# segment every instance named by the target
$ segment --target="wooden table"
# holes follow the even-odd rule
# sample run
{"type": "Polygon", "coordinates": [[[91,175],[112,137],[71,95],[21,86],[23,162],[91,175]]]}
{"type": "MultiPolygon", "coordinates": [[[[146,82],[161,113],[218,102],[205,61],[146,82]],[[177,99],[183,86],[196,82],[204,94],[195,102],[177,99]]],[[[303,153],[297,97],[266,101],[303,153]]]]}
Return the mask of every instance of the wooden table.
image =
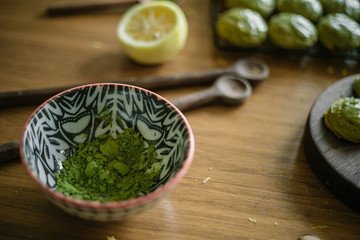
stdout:
{"type": "MultiPolygon", "coordinates": [[[[91,222],[72,217],[52,204],[28,176],[19,160],[0,164],[0,239],[106,239],[108,235],[119,239],[274,239],[296,239],[304,234],[315,234],[322,239],[360,239],[360,215],[333,196],[313,172],[305,156],[302,141],[307,115],[317,96],[330,84],[345,76],[359,72],[360,62],[328,58],[324,59],[289,55],[268,55],[250,52],[236,53],[221,52],[214,47],[210,22],[210,1],[184,1],[182,5],[190,24],[189,37],[185,48],[174,60],[159,66],[141,66],[129,60],[117,42],[115,31],[121,12],[110,11],[50,18],[45,16],[44,12],[49,1],[41,0],[27,1],[1,0],[0,5],[0,81],[1,91],[8,91],[100,82],[110,82],[131,77],[163,75],[205,70],[229,65],[239,58],[249,56],[259,57],[270,65],[271,77],[255,87],[252,97],[240,107],[208,106],[185,113],[195,134],[196,150],[192,166],[186,175],[165,199],[149,210],[122,222],[105,223],[91,222]],[[212,177],[207,183],[201,183],[206,177],[212,177]]],[[[19,139],[25,122],[36,105],[0,109],[0,144],[19,139]]],[[[169,99],[202,89],[202,85],[193,87],[158,91],[158,93],[169,99]]]]}

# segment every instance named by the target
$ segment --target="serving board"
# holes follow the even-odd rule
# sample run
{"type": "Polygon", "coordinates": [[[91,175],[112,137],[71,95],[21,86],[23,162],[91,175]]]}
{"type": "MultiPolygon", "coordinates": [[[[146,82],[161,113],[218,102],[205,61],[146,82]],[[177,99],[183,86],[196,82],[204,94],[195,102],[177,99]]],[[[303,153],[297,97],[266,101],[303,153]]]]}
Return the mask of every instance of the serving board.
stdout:
{"type": "Polygon", "coordinates": [[[360,144],[355,144],[339,138],[334,135],[325,125],[323,115],[326,112],[333,102],[342,97],[356,96],[353,90],[353,83],[357,75],[353,75],[342,79],[331,85],[321,93],[314,103],[309,113],[304,133],[304,147],[307,158],[314,171],[325,185],[330,189],[330,191],[342,201],[355,210],[360,212],[360,144]]]}

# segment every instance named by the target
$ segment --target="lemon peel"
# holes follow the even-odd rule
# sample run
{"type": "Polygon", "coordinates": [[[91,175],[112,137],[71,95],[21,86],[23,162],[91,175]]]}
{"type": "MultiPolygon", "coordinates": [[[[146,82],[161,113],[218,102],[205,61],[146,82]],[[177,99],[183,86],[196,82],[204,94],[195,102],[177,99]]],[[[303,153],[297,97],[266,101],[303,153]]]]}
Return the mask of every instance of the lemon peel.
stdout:
{"type": "Polygon", "coordinates": [[[128,56],[135,61],[142,64],[152,65],[165,63],[175,57],[184,47],[188,36],[188,23],[185,15],[182,9],[175,3],[168,1],[152,1],[154,2],[140,3],[133,6],[126,11],[118,23],[116,34],[119,41],[128,56]]]}

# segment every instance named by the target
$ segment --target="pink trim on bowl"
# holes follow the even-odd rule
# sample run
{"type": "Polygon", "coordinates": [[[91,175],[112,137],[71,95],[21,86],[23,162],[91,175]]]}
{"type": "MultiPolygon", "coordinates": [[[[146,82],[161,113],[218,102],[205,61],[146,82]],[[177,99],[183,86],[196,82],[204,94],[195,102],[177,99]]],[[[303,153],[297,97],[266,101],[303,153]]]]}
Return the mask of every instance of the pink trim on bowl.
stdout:
{"type": "Polygon", "coordinates": [[[40,188],[54,198],[59,200],[67,204],[90,209],[104,210],[122,208],[129,208],[133,206],[143,204],[155,199],[162,194],[170,190],[186,173],[190,166],[194,156],[195,148],[195,141],[193,133],[189,123],[181,111],[167,99],[149,90],[134,85],[115,83],[97,83],[93,84],[90,84],[74,87],[57,94],[47,100],[34,110],[26,122],[24,129],[23,128],[20,144],[20,154],[22,163],[31,177],[40,188]],[[30,169],[26,161],[22,151],[25,131],[29,123],[36,113],[49,102],[63,94],[77,89],[96,86],[106,86],[115,85],[138,89],[156,96],[159,99],[164,101],[175,110],[182,119],[185,124],[188,131],[189,139],[189,147],[187,156],[181,168],[171,180],[161,187],[150,193],[137,198],[118,202],[106,202],[102,203],[93,201],[86,201],[69,197],[59,192],[50,189],[40,182],[30,169]]]}

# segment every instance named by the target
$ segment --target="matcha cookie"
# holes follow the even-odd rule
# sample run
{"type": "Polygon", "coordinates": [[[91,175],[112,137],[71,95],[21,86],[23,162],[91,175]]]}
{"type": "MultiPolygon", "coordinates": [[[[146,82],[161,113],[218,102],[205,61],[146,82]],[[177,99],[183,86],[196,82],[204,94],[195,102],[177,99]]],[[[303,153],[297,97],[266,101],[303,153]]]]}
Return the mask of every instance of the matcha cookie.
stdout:
{"type": "Polygon", "coordinates": [[[305,49],[314,45],[317,41],[317,30],[315,26],[311,21],[304,17],[298,14],[289,13],[283,12],[285,13],[279,13],[273,16],[269,21],[269,38],[275,45],[285,49],[292,50],[300,50],[305,49]]]}
{"type": "Polygon", "coordinates": [[[276,1],[274,0],[226,0],[225,5],[228,8],[233,8],[237,7],[246,8],[253,10],[257,12],[265,18],[266,18],[272,14],[276,7],[276,1]]]}
{"type": "Polygon", "coordinates": [[[314,22],[315,21],[321,16],[323,15],[323,8],[319,0],[277,0],[277,10],[280,12],[287,12],[299,14],[314,22]]]}
{"type": "Polygon", "coordinates": [[[328,13],[343,13],[347,15],[356,21],[360,19],[360,4],[359,0],[320,0],[325,12],[328,13]]]}
{"type": "Polygon", "coordinates": [[[346,15],[339,13],[329,14],[320,18],[317,27],[320,41],[327,49],[332,50],[347,50],[356,48],[360,47],[360,25],[355,21],[346,15]]]}
{"type": "Polygon", "coordinates": [[[354,91],[357,97],[360,97],[360,75],[359,75],[357,76],[356,76],[353,86],[354,91]]]}
{"type": "Polygon", "coordinates": [[[254,11],[249,9],[237,8],[232,8],[222,13],[219,18],[217,23],[216,30],[219,36],[223,39],[234,45],[244,47],[253,47],[261,45],[265,41],[267,37],[268,27],[266,22],[260,14],[254,11]]]}
{"type": "Polygon", "coordinates": [[[354,143],[360,143],[360,98],[346,97],[345,98],[341,98],[335,101],[324,115],[324,120],[327,127],[339,138],[347,140],[354,143]]]}

